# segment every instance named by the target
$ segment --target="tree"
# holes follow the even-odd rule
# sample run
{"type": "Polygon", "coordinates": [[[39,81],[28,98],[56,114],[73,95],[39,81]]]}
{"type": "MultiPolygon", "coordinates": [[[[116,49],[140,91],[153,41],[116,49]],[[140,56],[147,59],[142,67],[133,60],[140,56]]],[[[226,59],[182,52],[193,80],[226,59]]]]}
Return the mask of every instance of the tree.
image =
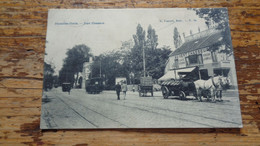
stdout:
{"type": "Polygon", "coordinates": [[[123,65],[123,61],[121,57],[122,57],[122,52],[120,51],[111,51],[113,52],[108,52],[108,53],[97,56],[94,59],[94,61],[91,67],[92,73],[91,77],[100,77],[100,75],[105,78],[106,84],[110,86],[115,85],[115,78],[118,77],[127,77],[127,72],[128,74],[127,68],[126,70],[127,67],[123,65]]]}
{"type": "Polygon", "coordinates": [[[63,82],[77,83],[78,82],[79,72],[82,72],[84,62],[88,61],[89,57],[93,55],[90,52],[90,48],[87,46],[83,44],[81,45],[77,45],[72,48],[73,49],[68,49],[68,51],[66,53],[67,57],[64,60],[63,66],[60,72],[60,81],[63,82]],[[76,79],[74,79],[74,76],[76,76],[76,79]]]}
{"type": "MultiPolygon", "coordinates": [[[[134,46],[132,50],[129,58],[133,60],[133,67],[131,71],[130,70],[129,71],[129,75],[132,71],[134,73],[135,77],[139,78],[142,76],[143,62],[142,53],[143,49],[145,52],[146,68],[146,74],[156,79],[160,78],[164,73],[165,64],[168,58],[169,53],[171,52],[169,48],[168,47],[158,48],[157,49],[158,43],[158,36],[156,33],[155,28],[154,30],[150,24],[147,31],[147,38],[144,37],[145,33],[140,24],[137,26],[137,30],[135,35],[133,35],[135,42],[134,41],[134,46]]],[[[125,62],[130,62],[131,60],[127,61],[125,62]]]]}
{"type": "Polygon", "coordinates": [[[149,60],[147,66],[147,71],[149,75],[150,77],[151,75],[154,79],[158,79],[164,75],[164,71],[166,62],[168,58],[168,56],[171,52],[170,47],[165,46],[161,48],[158,48],[147,54],[147,60],[149,60]]]}
{"type": "Polygon", "coordinates": [[[140,24],[138,24],[136,29],[136,33],[137,34],[133,35],[134,42],[134,46],[131,50],[131,54],[130,56],[132,60],[132,66],[134,71],[137,76],[141,76],[143,67],[143,57],[144,59],[143,52],[144,50],[146,45],[145,36],[145,31],[140,24]]]}
{"type": "Polygon", "coordinates": [[[231,38],[230,35],[231,37],[228,21],[228,12],[226,8],[204,8],[202,9],[193,9],[199,17],[204,18],[208,27],[215,26],[216,26],[216,29],[222,30],[222,34],[223,38],[220,42],[216,44],[212,47],[214,51],[218,49],[218,46],[224,44],[226,49],[222,50],[220,50],[228,55],[232,55],[233,54],[231,38]]]}
{"type": "Polygon", "coordinates": [[[158,44],[158,35],[156,35],[156,33],[154,29],[153,29],[151,25],[150,24],[147,31],[147,35],[146,48],[149,49],[153,50],[157,48],[158,44]]]}
{"type": "Polygon", "coordinates": [[[174,30],[173,35],[174,44],[175,48],[181,47],[179,46],[182,44],[182,40],[177,28],[175,26],[174,30]]]}
{"type": "Polygon", "coordinates": [[[54,77],[53,78],[54,70],[51,65],[45,62],[44,63],[44,77],[43,84],[43,88],[46,92],[48,89],[52,89],[53,85],[53,81],[54,77]]]}
{"type": "Polygon", "coordinates": [[[146,72],[151,76],[156,79],[160,78],[164,73],[165,64],[171,51],[168,47],[157,48],[158,42],[158,37],[155,31],[150,24],[149,28],[148,26],[147,37],[145,31],[139,23],[136,28],[136,34],[133,35],[134,44],[132,46],[132,41],[128,41],[122,42],[122,45],[118,51],[114,51],[104,54],[95,57],[92,67],[91,66],[92,72],[92,77],[100,77],[100,66],[101,68],[101,76],[105,78],[107,85],[112,86],[110,85],[115,85],[115,77],[126,77],[128,82],[130,81],[130,77],[134,83],[138,83],[138,81],[143,74],[143,52],[145,49],[145,59],[148,60],[146,66],[146,72]]]}

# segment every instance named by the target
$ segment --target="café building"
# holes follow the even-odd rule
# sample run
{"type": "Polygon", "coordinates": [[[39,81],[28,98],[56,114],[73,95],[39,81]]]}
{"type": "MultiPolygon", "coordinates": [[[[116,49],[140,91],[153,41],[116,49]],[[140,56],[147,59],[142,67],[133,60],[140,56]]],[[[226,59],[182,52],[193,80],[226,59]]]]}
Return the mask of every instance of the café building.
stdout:
{"type": "Polygon", "coordinates": [[[233,55],[229,55],[222,51],[226,46],[220,43],[224,38],[223,33],[219,30],[212,28],[196,34],[191,35],[185,38],[185,42],[181,46],[171,53],[169,54],[169,58],[166,64],[164,76],[159,79],[161,81],[173,78],[174,79],[179,77],[173,74],[178,70],[192,69],[194,67],[199,67],[199,74],[200,78],[206,80],[215,75],[220,75],[231,78],[232,85],[237,85],[235,66],[233,55]],[[214,46],[218,48],[213,49],[214,46]],[[218,45],[216,46],[216,44],[220,44],[218,45]]]}

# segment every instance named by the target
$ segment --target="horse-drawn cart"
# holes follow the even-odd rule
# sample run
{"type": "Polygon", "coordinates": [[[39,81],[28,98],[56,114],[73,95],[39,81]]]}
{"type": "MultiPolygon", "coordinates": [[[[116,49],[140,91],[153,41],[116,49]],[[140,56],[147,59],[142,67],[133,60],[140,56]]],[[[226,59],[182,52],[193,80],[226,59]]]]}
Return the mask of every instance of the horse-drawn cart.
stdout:
{"type": "Polygon", "coordinates": [[[194,84],[192,82],[176,80],[177,81],[167,81],[162,83],[162,90],[161,88],[163,96],[166,100],[169,96],[180,96],[178,97],[182,100],[186,99],[186,96],[193,95],[197,94],[196,93],[196,89],[195,91],[194,84]]]}
{"type": "Polygon", "coordinates": [[[172,70],[168,72],[168,76],[163,76],[167,79],[161,83],[161,88],[163,97],[166,99],[170,96],[180,96],[178,97],[182,100],[186,99],[186,96],[196,96],[196,91],[195,86],[193,82],[199,79],[199,71],[198,67],[193,67],[191,68],[187,68],[175,70],[172,70]]]}
{"type": "Polygon", "coordinates": [[[179,96],[180,100],[186,99],[186,96],[194,96],[197,100],[202,101],[202,97],[207,98],[208,102],[210,98],[213,101],[215,101],[215,97],[220,98],[221,101],[222,94],[221,96],[222,89],[230,84],[229,78],[228,77],[218,76],[220,75],[213,77],[203,77],[208,79],[202,80],[200,76],[199,68],[197,67],[190,67],[192,68],[187,68],[172,70],[167,72],[163,77],[158,80],[163,79],[165,80],[161,83],[161,88],[163,96],[166,100],[169,96],[179,96]]]}
{"type": "Polygon", "coordinates": [[[153,96],[153,84],[152,77],[141,77],[140,79],[140,83],[138,87],[139,93],[140,98],[141,96],[145,97],[143,96],[147,96],[147,93],[151,93],[151,96],[153,96]]]}

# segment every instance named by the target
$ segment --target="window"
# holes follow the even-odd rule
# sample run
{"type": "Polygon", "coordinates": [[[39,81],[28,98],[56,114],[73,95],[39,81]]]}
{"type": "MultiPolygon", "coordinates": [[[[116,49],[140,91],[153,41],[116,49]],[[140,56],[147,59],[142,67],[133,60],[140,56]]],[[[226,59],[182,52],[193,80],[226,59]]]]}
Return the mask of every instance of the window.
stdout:
{"type": "Polygon", "coordinates": [[[213,71],[215,75],[221,75],[225,77],[227,77],[230,71],[230,69],[226,68],[222,69],[224,68],[215,68],[213,71]]]}
{"type": "Polygon", "coordinates": [[[197,55],[190,55],[192,56],[188,56],[190,64],[197,64],[198,63],[198,59],[197,55]]]}
{"type": "Polygon", "coordinates": [[[185,58],[186,62],[186,64],[187,66],[192,65],[199,64],[203,64],[202,54],[197,54],[199,55],[191,55],[185,58]]]}

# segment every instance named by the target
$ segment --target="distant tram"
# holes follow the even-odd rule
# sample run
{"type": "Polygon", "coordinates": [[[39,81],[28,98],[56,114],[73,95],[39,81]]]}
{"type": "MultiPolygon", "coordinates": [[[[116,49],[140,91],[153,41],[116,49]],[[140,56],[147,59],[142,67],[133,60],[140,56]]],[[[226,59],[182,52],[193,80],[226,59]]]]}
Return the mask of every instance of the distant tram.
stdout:
{"type": "Polygon", "coordinates": [[[93,78],[86,80],[85,85],[86,92],[90,94],[98,94],[103,91],[104,87],[103,80],[103,78],[97,77],[95,78],[93,78]]]}

